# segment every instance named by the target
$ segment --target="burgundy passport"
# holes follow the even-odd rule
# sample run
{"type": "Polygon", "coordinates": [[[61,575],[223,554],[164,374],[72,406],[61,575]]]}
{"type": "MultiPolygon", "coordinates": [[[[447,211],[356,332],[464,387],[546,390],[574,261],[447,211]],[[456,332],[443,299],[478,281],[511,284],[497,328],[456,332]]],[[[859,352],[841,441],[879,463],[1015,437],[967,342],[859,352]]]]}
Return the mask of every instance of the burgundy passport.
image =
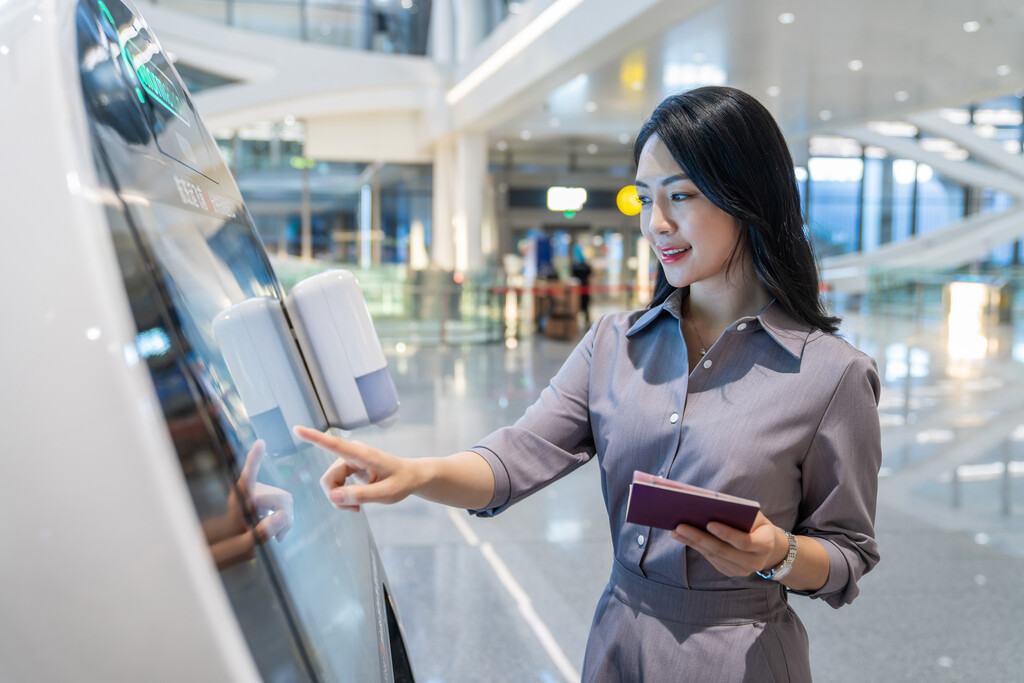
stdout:
{"type": "Polygon", "coordinates": [[[627,522],[665,529],[673,529],[680,524],[686,524],[702,529],[711,521],[721,522],[744,531],[749,531],[760,508],[758,502],[662,478],[635,470],[627,504],[627,522]]]}

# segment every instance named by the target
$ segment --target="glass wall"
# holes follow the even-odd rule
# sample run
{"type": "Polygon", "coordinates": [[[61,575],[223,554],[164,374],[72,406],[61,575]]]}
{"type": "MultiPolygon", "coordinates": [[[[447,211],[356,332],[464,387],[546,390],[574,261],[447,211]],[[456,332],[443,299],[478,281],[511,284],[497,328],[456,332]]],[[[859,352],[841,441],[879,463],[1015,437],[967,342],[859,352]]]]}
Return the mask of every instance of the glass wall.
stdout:
{"type": "MultiPolygon", "coordinates": [[[[959,183],[941,176],[929,166],[910,159],[891,157],[881,148],[860,145],[852,139],[816,137],[811,140],[807,170],[798,169],[798,183],[804,198],[805,211],[811,237],[820,258],[859,251],[872,251],[887,243],[897,242],[947,226],[964,218],[967,205],[967,191],[959,183]]],[[[1013,200],[1007,196],[984,201],[982,210],[1005,210],[1013,200]]]]}
{"type": "Polygon", "coordinates": [[[430,164],[377,164],[314,160],[303,156],[304,125],[298,121],[289,120],[222,132],[216,139],[222,155],[229,164],[275,270],[286,290],[303,278],[331,267],[355,271],[384,344],[404,344],[501,340],[500,292],[493,272],[458,274],[437,268],[430,258],[433,238],[433,170],[430,164]]]}
{"type": "Polygon", "coordinates": [[[263,34],[326,45],[391,53],[418,55],[426,55],[431,5],[431,0],[151,0],[155,4],[193,16],[263,34]]]}

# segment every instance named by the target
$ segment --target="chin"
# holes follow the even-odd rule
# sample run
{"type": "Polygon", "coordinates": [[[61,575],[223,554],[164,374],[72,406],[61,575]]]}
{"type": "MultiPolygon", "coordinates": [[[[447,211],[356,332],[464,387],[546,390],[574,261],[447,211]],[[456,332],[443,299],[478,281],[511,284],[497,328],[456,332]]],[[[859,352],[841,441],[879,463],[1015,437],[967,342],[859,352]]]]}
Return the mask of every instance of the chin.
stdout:
{"type": "Polygon", "coordinates": [[[675,274],[666,270],[665,273],[667,282],[674,287],[679,288],[685,287],[693,284],[694,280],[686,275],[682,274],[675,274]]]}

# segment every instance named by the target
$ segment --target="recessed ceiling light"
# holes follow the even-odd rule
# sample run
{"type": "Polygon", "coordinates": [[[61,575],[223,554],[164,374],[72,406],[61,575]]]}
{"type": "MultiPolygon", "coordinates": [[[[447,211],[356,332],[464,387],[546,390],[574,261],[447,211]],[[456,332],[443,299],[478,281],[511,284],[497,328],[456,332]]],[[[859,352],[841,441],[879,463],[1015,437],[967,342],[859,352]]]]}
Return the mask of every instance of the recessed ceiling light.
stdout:
{"type": "Polygon", "coordinates": [[[597,103],[594,101],[587,101],[584,106],[584,109],[588,112],[592,113],[596,111],[598,107],[597,103]]]}
{"type": "Polygon", "coordinates": [[[631,139],[631,135],[627,133],[619,134],[618,140],[620,144],[629,144],[631,139]]]}
{"type": "Polygon", "coordinates": [[[527,130],[522,130],[520,133],[520,138],[525,141],[525,140],[529,140],[532,136],[532,135],[531,131],[527,130]]]}
{"type": "Polygon", "coordinates": [[[850,70],[856,72],[862,70],[864,65],[862,61],[858,59],[850,60],[847,65],[850,70]]]}
{"type": "Polygon", "coordinates": [[[778,17],[778,21],[783,24],[790,24],[794,23],[795,19],[795,14],[787,12],[779,15],[778,17]]]}
{"type": "Polygon", "coordinates": [[[500,151],[504,151],[508,149],[508,143],[504,140],[499,140],[496,144],[496,148],[500,151]]]}
{"type": "Polygon", "coordinates": [[[1005,76],[1011,74],[1011,66],[1003,64],[1005,65],[999,65],[996,70],[997,74],[1001,76],[1005,76]]]}
{"type": "Polygon", "coordinates": [[[900,102],[904,102],[908,100],[910,96],[909,92],[904,90],[900,90],[895,93],[894,96],[895,99],[900,102]]]}
{"type": "Polygon", "coordinates": [[[912,124],[904,122],[892,121],[871,121],[867,124],[869,129],[888,137],[895,137],[914,138],[918,133],[918,128],[912,124]]]}
{"type": "Polygon", "coordinates": [[[819,112],[819,118],[824,121],[830,121],[833,115],[831,111],[826,109],[819,112]]]}
{"type": "Polygon", "coordinates": [[[781,89],[777,86],[771,86],[767,88],[767,95],[771,97],[777,97],[781,93],[781,89]]]}
{"type": "Polygon", "coordinates": [[[587,153],[592,155],[596,154],[599,150],[598,145],[592,143],[587,145],[586,149],[587,153]]]}
{"type": "Polygon", "coordinates": [[[977,32],[980,28],[980,23],[976,21],[968,21],[963,24],[963,31],[970,33],[977,32]]]}

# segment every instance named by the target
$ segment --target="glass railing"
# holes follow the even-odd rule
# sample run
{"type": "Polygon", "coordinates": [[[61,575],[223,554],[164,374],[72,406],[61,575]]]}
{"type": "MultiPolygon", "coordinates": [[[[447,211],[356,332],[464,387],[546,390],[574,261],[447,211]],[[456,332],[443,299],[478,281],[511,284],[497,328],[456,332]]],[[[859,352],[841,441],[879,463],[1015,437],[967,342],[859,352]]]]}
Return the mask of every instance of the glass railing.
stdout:
{"type": "Polygon", "coordinates": [[[341,268],[355,272],[379,337],[387,352],[400,353],[415,346],[498,342],[509,345],[538,334],[550,338],[574,342],[582,336],[590,322],[605,312],[643,308],[652,293],[630,285],[609,285],[598,282],[583,290],[576,281],[545,281],[523,282],[521,276],[506,278],[484,271],[469,274],[457,281],[451,272],[439,270],[416,271],[401,265],[379,265],[369,269],[361,269],[348,263],[334,263],[322,260],[304,260],[291,256],[270,256],[275,272],[286,292],[302,279],[331,268],[341,268]],[[589,318],[581,309],[581,294],[590,293],[589,318]]]}
{"type": "Polygon", "coordinates": [[[426,55],[431,0],[407,0],[383,4],[361,0],[188,0],[150,0],[152,4],[202,19],[268,35],[294,40],[338,47],[408,55],[426,55]]]}
{"type": "Polygon", "coordinates": [[[914,320],[947,318],[950,314],[958,286],[962,284],[973,285],[962,289],[977,299],[978,315],[994,323],[1011,324],[1024,326],[1024,265],[999,266],[980,264],[969,268],[953,269],[873,269],[869,275],[867,291],[861,295],[851,296],[827,294],[831,307],[838,311],[857,309],[876,315],[903,317],[914,320]]]}
{"type": "Polygon", "coordinates": [[[273,257],[272,262],[286,292],[300,280],[329,268],[341,268],[355,272],[380,340],[386,349],[402,351],[405,347],[425,345],[499,342],[506,338],[504,302],[498,283],[482,272],[457,283],[448,271],[414,271],[400,265],[382,265],[366,270],[344,263],[332,263],[320,260],[306,261],[292,257],[273,257]]]}

